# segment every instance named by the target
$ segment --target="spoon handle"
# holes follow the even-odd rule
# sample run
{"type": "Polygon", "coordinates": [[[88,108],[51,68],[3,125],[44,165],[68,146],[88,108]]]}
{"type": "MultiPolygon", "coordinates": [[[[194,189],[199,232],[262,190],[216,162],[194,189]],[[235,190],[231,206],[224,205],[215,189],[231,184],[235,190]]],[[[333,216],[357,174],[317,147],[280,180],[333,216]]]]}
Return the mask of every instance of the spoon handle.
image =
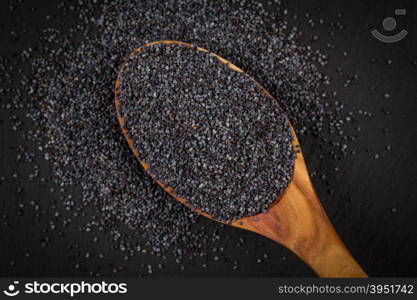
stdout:
{"type": "Polygon", "coordinates": [[[262,213],[254,217],[242,218],[243,222],[236,222],[231,225],[255,232],[271,239],[283,245],[296,254],[321,277],[336,278],[363,278],[368,276],[351,255],[332,226],[315,192],[309,177],[304,160],[299,157],[295,163],[293,179],[280,199],[271,206],[267,213],[262,213]]]}
{"type": "MultiPolygon", "coordinates": [[[[302,190],[295,184],[291,187],[291,198],[281,202],[282,208],[277,208],[276,212],[281,209],[280,215],[282,220],[283,209],[288,212],[298,210],[297,215],[297,219],[293,220],[287,219],[286,225],[292,227],[292,232],[284,238],[281,234],[278,240],[279,242],[285,245],[296,254],[317,273],[320,277],[335,278],[341,277],[362,278],[368,277],[349,252],[336,232],[325,213],[323,208],[313,189],[302,190]],[[300,217],[300,207],[302,212],[300,217]]],[[[281,226],[286,226],[280,222],[281,226]]]]}
{"type": "Polygon", "coordinates": [[[287,219],[286,225],[291,229],[293,233],[281,238],[281,243],[285,244],[317,273],[321,277],[330,277],[335,278],[339,277],[362,278],[369,277],[359,265],[349,252],[335,230],[327,216],[323,207],[313,188],[304,159],[297,159],[295,166],[295,171],[293,180],[289,187],[289,193],[284,194],[290,199],[281,199],[274,211],[275,213],[279,213],[279,218],[283,220],[284,214],[287,219]],[[291,216],[296,219],[291,220],[291,216]],[[280,204],[283,208],[279,208],[280,204]]]}
{"type": "Polygon", "coordinates": [[[281,244],[293,252],[315,271],[315,273],[321,277],[330,278],[366,278],[367,275],[351,255],[335,231],[324,211],[313,189],[306,189],[305,185],[300,188],[295,177],[293,181],[289,186],[280,200],[269,209],[268,213],[256,215],[256,218],[245,218],[244,226],[235,225],[235,226],[256,232],[281,244]]]}
{"type": "Polygon", "coordinates": [[[328,278],[367,278],[366,274],[349,252],[333,228],[333,226],[329,223],[327,227],[327,230],[322,228],[320,234],[314,238],[310,247],[308,252],[306,248],[294,246],[293,251],[321,277],[328,278]]]}
{"type": "Polygon", "coordinates": [[[349,252],[334,229],[327,216],[314,190],[306,182],[300,183],[300,178],[297,178],[289,188],[288,199],[282,199],[277,205],[274,210],[275,216],[275,220],[280,220],[278,223],[280,233],[275,235],[273,239],[286,246],[296,254],[307,264],[321,277],[330,277],[335,278],[340,277],[363,278],[368,276],[366,274],[349,252]]]}

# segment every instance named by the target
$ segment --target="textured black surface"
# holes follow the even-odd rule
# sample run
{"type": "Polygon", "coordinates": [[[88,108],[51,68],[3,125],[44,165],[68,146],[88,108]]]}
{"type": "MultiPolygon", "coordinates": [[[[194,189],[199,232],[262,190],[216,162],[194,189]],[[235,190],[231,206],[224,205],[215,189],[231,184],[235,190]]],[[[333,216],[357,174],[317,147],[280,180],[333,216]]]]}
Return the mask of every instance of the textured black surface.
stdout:
{"type": "MultiPolygon", "coordinates": [[[[303,139],[302,145],[308,166],[319,174],[326,174],[326,179],[313,178],[314,185],[336,229],[350,250],[370,276],[417,276],[417,243],[416,232],[417,224],[416,173],[417,105],[417,16],[417,8],[414,1],[318,1],[296,0],[286,4],[290,16],[296,13],[300,16],[297,20],[289,16],[290,25],[297,25],[304,33],[306,43],[316,35],[320,38],[310,43],[316,48],[326,49],[326,43],[333,43],[337,48],[326,50],[330,56],[329,64],[325,69],[332,79],[332,85],[338,92],[338,100],[344,103],[347,109],[354,110],[363,109],[372,113],[374,117],[359,122],[362,131],[350,146],[357,154],[348,156],[339,161],[319,159],[320,154],[330,150],[325,147],[321,148],[319,140],[303,139]],[[406,28],[410,33],[404,40],[396,44],[384,44],[374,39],[369,32],[376,27],[382,31],[382,21],[385,17],[394,16],[394,8],[407,8],[407,16],[397,16],[398,28],[406,28]],[[306,12],[316,19],[339,20],[344,24],[344,30],[335,30],[336,36],[330,36],[328,26],[309,26],[306,12]],[[358,74],[358,83],[343,89],[346,78],[339,76],[336,69],[340,65],[347,73],[358,74]],[[340,170],[336,175],[333,169],[337,166],[340,170]],[[387,145],[391,145],[391,151],[384,150],[387,145]],[[390,114],[386,115],[382,109],[388,110],[390,114]],[[379,154],[379,159],[374,159],[375,154],[379,154]],[[389,92],[389,99],[383,96],[389,92]]],[[[76,226],[69,227],[63,237],[55,237],[48,247],[42,247],[42,242],[45,237],[43,230],[48,224],[50,216],[41,212],[40,222],[34,222],[34,215],[28,211],[22,216],[17,215],[17,201],[22,198],[26,201],[33,199],[46,206],[59,201],[58,197],[37,184],[25,185],[20,195],[16,190],[20,180],[9,179],[17,169],[21,175],[30,170],[22,170],[22,164],[15,162],[15,148],[21,141],[20,134],[10,130],[9,111],[0,110],[0,175],[9,178],[0,185],[0,276],[87,276],[88,272],[74,266],[73,257],[80,253],[100,251],[106,254],[105,258],[81,259],[86,270],[100,270],[103,275],[136,276],[142,271],[140,265],[156,261],[154,257],[140,256],[126,263],[120,251],[111,251],[104,235],[97,244],[91,242],[92,236],[85,232],[79,232],[76,226]],[[67,248],[75,243],[79,244],[81,249],[67,248]],[[118,266],[124,266],[117,274],[112,272],[118,266]],[[1,217],[4,213],[8,215],[7,221],[1,217]],[[25,257],[25,252],[30,252],[30,257],[25,257]]],[[[254,234],[231,228],[222,229],[224,235],[243,236],[247,241],[244,247],[227,249],[231,256],[239,258],[241,262],[239,271],[224,267],[221,262],[213,263],[205,270],[198,266],[188,266],[182,272],[174,262],[164,261],[165,268],[154,272],[153,276],[310,276],[314,275],[303,263],[286,249],[254,234]],[[266,252],[270,255],[262,264],[256,262],[266,252]]],[[[8,12],[8,0],[0,3],[0,54],[13,58],[13,54],[30,45],[47,25],[74,21],[70,16],[49,22],[44,19],[47,14],[54,14],[55,0],[43,1],[27,1],[18,5],[19,11],[13,15],[8,12]],[[19,32],[24,23],[30,32],[25,38],[15,41],[10,34],[10,29],[19,32]],[[31,7],[37,7],[33,13],[31,7]]],[[[47,164],[40,159],[41,174],[48,174],[47,164]]],[[[214,229],[219,225],[211,224],[214,229]]]]}

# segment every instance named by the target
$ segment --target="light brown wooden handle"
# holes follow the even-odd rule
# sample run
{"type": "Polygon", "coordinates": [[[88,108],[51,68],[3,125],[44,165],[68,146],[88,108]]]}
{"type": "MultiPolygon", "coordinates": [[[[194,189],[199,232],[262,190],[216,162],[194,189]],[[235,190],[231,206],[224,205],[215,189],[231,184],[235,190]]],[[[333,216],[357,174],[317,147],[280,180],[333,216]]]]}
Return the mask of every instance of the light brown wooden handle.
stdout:
{"type": "MultiPolygon", "coordinates": [[[[298,219],[297,225],[293,225],[298,233],[288,246],[294,252],[321,277],[363,278],[368,276],[366,274],[352,256],[336,232],[317,196],[311,183],[305,164],[299,164],[302,160],[298,160],[297,171],[290,187],[290,192],[281,204],[284,210],[281,210],[280,214],[291,211],[294,216],[297,215],[298,219]],[[301,212],[299,208],[303,208],[301,212]]],[[[289,240],[285,239],[284,244],[289,240]]]]}
{"type": "Polygon", "coordinates": [[[334,230],[332,225],[328,223],[327,229],[323,228],[321,230],[320,237],[316,238],[315,244],[310,246],[308,250],[301,248],[291,249],[321,277],[326,278],[367,278],[367,274],[363,270],[349,252],[337,234],[334,230]]]}
{"type": "Polygon", "coordinates": [[[309,199],[293,184],[290,184],[287,191],[281,200],[277,203],[265,214],[260,214],[253,218],[249,218],[243,219],[244,223],[234,224],[234,226],[242,228],[256,232],[277,242],[288,248],[313,269],[318,276],[326,278],[367,278],[366,274],[349,252],[341,240],[331,224],[316,197],[309,199]]]}
{"type": "Polygon", "coordinates": [[[293,180],[281,200],[272,206],[267,214],[260,214],[253,218],[244,218],[241,223],[235,223],[232,225],[248,230],[256,232],[277,242],[286,247],[294,253],[313,269],[318,276],[328,278],[366,278],[366,274],[349,252],[341,240],[328,219],[320,203],[313,190],[307,193],[299,189],[293,180]]]}
{"type": "Polygon", "coordinates": [[[269,208],[268,212],[259,214],[254,217],[246,217],[232,223],[233,226],[256,232],[283,245],[296,254],[321,277],[343,278],[348,277],[360,278],[368,277],[346,248],[331,224],[315,192],[311,182],[302,156],[299,153],[295,163],[293,179],[282,196],[269,208]]]}
{"type": "Polygon", "coordinates": [[[277,241],[281,242],[296,254],[317,273],[320,277],[335,278],[363,278],[368,276],[354,259],[336,232],[333,226],[327,216],[324,209],[313,188],[304,160],[300,157],[296,160],[294,177],[287,192],[280,203],[281,207],[276,213],[287,226],[294,228],[291,231],[293,238],[284,237],[280,236],[277,241]],[[288,215],[293,217],[293,220],[289,219],[288,215]]]}

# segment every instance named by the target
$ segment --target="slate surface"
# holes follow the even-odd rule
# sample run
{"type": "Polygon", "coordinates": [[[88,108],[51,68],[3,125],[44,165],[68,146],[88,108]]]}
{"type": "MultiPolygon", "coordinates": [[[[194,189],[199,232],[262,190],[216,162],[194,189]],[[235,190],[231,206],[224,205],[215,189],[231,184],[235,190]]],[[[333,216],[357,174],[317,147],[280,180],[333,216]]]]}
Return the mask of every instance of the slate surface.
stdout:
{"type": "MultiPolygon", "coordinates": [[[[350,111],[361,109],[371,112],[374,116],[356,121],[361,128],[356,141],[349,143],[349,151],[355,150],[357,155],[349,155],[341,160],[328,159],[330,149],[317,139],[304,138],[302,144],[308,166],[318,174],[312,181],[337,231],[353,254],[370,276],[417,276],[417,215],[417,163],[415,157],[417,141],[417,64],[412,62],[417,61],[417,6],[415,1],[363,1],[297,0],[286,3],[290,25],[297,25],[304,33],[304,42],[329,53],[329,64],[324,70],[332,77],[332,88],[338,91],[338,98],[350,111]],[[383,32],[381,20],[390,16],[397,18],[398,31],[403,28],[410,32],[405,39],[395,44],[384,44],[372,37],[370,31],[375,28],[383,32]],[[333,29],[326,25],[309,26],[307,12],[316,20],[340,21],[345,29],[333,29]],[[337,67],[342,67],[345,73],[358,76],[358,83],[343,88],[346,78],[338,75],[337,67]],[[395,8],[406,8],[406,16],[394,16],[395,8]],[[327,43],[335,45],[335,49],[327,49],[327,43]],[[387,144],[392,146],[390,151],[384,150],[387,144]],[[316,35],[320,38],[316,41],[309,41],[316,35]],[[299,15],[298,19],[291,18],[294,13],[299,15]],[[391,98],[384,98],[384,93],[389,93],[391,98]],[[382,110],[388,110],[391,114],[385,115],[382,110]],[[374,159],[375,154],[379,154],[379,159],[374,159]],[[320,179],[323,173],[327,179],[320,179]],[[330,31],[337,33],[331,37],[330,31]],[[336,166],[340,172],[333,171],[336,166]]],[[[11,130],[10,111],[0,109],[0,176],[8,177],[0,186],[0,276],[89,276],[91,272],[99,272],[105,276],[136,276],[147,272],[140,264],[159,263],[158,259],[143,255],[125,262],[120,251],[111,250],[108,236],[101,234],[99,242],[92,242],[93,234],[76,230],[85,217],[74,219],[74,224],[66,228],[63,236],[47,233],[48,224],[53,217],[49,208],[59,204],[60,193],[49,193],[48,184],[28,183],[22,178],[31,171],[30,167],[16,161],[16,147],[23,142],[20,133],[11,130]],[[33,199],[41,206],[36,219],[33,206],[28,204],[33,199]],[[12,173],[20,174],[19,179],[12,179],[12,173]],[[25,203],[24,209],[19,209],[18,203],[25,203]],[[98,253],[103,253],[105,258],[98,258],[98,253]],[[84,257],[88,251],[93,258],[84,257]],[[19,186],[23,188],[21,193],[16,192],[19,186]]],[[[207,269],[188,264],[182,272],[174,261],[166,260],[162,270],[155,270],[153,277],[194,277],[223,276],[247,277],[314,276],[313,272],[288,250],[261,237],[232,228],[219,229],[219,225],[212,223],[209,230],[219,230],[222,236],[244,237],[247,241],[244,247],[228,247],[227,255],[240,259],[240,267],[237,271],[222,261],[210,263],[207,269]],[[265,253],[270,256],[261,263],[256,263],[265,253]]],[[[57,1],[24,1],[12,15],[8,10],[8,1],[0,1],[0,54],[13,59],[13,54],[32,44],[49,24],[63,28],[74,20],[72,16],[46,21],[45,15],[54,14],[57,1]],[[25,25],[29,33],[16,41],[10,34],[11,29],[19,33],[25,25]]],[[[47,163],[38,157],[42,177],[49,174],[47,163]]],[[[32,126],[25,121],[24,128],[32,126]]],[[[88,210],[87,215],[96,214],[88,210]]]]}

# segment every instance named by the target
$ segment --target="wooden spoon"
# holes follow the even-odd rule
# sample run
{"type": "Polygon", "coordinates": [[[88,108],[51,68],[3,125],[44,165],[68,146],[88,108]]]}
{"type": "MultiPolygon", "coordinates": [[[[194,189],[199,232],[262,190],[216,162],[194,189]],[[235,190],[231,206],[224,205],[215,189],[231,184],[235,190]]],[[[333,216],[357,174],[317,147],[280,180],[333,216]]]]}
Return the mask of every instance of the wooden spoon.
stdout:
{"type": "MultiPolygon", "coordinates": [[[[283,245],[293,252],[315,271],[321,277],[339,277],[366,278],[366,274],[354,259],[346,248],[331,224],[315,192],[294,130],[292,130],[293,138],[293,147],[297,150],[292,180],[282,195],[271,204],[267,212],[242,218],[234,221],[228,225],[252,231],[271,239],[283,245]]],[[[132,151],[146,171],[155,179],[147,163],[139,159],[139,152],[134,145],[134,141],[128,138],[128,132],[125,126],[125,121],[120,112],[121,103],[118,99],[120,92],[120,75],[126,66],[123,64],[115,85],[115,103],[118,121],[132,151]]],[[[243,73],[257,83],[268,96],[274,98],[262,86],[242,70],[225,59],[204,49],[197,47],[196,49],[214,57],[234,71],[243,73]]],[[[130,55],[133,56],[140,52],[143,48],[157,44],[182,44],[191,48],[192,44],[176,41],[158,41],[142,45],[130,55]]],[[[178,201],[188,206],[187,200],[177,196],[173,189],[156,180],[161,187],[178,201]]],[[[214,218],[200,210],[196,209],[199,214],[214,220],[214,218]]]]}

